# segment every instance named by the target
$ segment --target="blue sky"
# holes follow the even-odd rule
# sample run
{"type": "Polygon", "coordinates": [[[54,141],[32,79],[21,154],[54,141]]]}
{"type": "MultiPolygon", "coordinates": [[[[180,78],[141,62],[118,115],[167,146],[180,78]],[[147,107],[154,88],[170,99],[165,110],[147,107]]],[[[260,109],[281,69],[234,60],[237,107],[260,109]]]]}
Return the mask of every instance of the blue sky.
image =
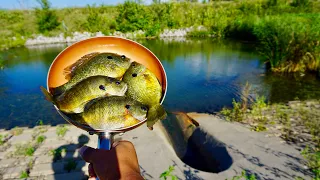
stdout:
{"type": "MultiPolygon", "coordinates": [[[[92,5],[93,4],[99,5],[103,4],[110,5],[116,5],[116,4],[124,2],[126,0],[49,0],[54,8],[58,8],[80,6],[85,6],[88,4],[92,5]]],[[[20,3],[25,8],[32,8],[37,6],[37,1],[35,0],[0,0],[0,8],[9,9],[20,9],[21,7],[20,3]]],[[[144,0],[145,3],[149,3],[152,1],[150,0],[144,0]]]]}

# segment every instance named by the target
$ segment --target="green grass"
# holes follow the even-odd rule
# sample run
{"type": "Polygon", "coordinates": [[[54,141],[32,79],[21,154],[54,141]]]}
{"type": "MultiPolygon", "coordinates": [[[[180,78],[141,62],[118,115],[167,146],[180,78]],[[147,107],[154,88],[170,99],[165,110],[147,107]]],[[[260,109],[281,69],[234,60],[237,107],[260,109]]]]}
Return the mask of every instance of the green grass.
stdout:
{"type": "Polygon", "coordinates": [[[314,180],[319,180],[320,178],[320,150],[318,149],[313,149],[313,150],[308,147],[306,147],[301,153],[302,156],[306,159],[307,159],[308,163],[308,167],[314,172],[315,176],[314,180]]]}
{"type": "Polygon", "coordinates": [[[20,179],[25,179],[29,177],[29,175],[27,171],[22,171],[20,174],[20,179]]]}
{"type": "Polygon", "coordinates": [[[19,127],[16,127],[12,129],[11,130],[12,135],[17,136],[23,133],[23,129],[19,127]]]}
{"type": "Polygon", "coordinates": [[[33,156],[34,153],[36,149],[34,146],[29,143],[29,144],[20,145],[16,145],[16,149],[15,150],[14,155],[19,156],[33,156]]]}
{"type": "Polygon", "coordinates": [[[5,143],[6,135],[4,135],[0,134],[0,145],[3,145],[5,143]]]}
{"type": "Polygon", "coordinates": [[[171,173],[174,171],[174,166],[169,166],[168,170],[164,171],[160,176],[159,178],[165,180],[169,179],[176,180],[179,178],[171,173]]]}
{"type": "Polygon", "coordinates": [[[58,127],[57,125],[56,132],[56,133],[59,138],[63,138],[68,130],[67,126],[63,125],[59,125],[58,127]]]}
{"type": "MultiPolygon", "coordinates": [[[[244,169],[241,173],[241,175],[237,175],[231,178],[231,180],[256,180],[256,178],[254,174],[248,175],[247,174],[245,170],[244,169]]],[[[226,180],[228,180],[227,178],[226,180]]]]}
{"type": "Polygon", "coordinates": [[[37,137],[36,140],[37,143],[40,144],[43,142],[45,142],[43,141],[47,138],[43,135],[41,135],[37,137]]]}

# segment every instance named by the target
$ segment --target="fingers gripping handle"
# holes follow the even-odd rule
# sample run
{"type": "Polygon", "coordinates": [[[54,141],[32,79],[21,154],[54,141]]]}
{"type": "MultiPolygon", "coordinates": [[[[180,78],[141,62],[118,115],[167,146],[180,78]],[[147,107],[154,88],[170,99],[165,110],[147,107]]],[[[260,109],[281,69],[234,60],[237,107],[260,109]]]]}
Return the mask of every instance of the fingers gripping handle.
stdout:
{"type": "Polygon", "coordinates": [[[113,134],[108,133],[104,132],[106,133],[102,133],[98,134],[98,149],[110,150],[112,146],[113,142],[113,134]]]}

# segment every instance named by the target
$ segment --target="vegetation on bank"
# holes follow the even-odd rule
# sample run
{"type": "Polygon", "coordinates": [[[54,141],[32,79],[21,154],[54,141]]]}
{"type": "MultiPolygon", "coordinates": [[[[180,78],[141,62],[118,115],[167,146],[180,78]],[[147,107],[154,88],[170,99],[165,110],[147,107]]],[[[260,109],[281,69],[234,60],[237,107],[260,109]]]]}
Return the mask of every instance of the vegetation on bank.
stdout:
{"type": "Polygon", "coordinates": [[[92,32],[100,31],[106,35],[113,31],[128,32],[132,32],[142,30],[145,37],[157,37],[165,29],[179,29],[179,28],[203,26],[205,29],[197,30],[188,33],[189,36],[212,36],[216,37],[237,39],[258,42],[260,46],[258,47],[259,51],[265,59],[270,69],[277,72],[289,72],[318,71],[320,66],[320,2],[309,0],[295,0],[291,1],[281,0],[222,1],[216,1],[207,3],[189,2],[178,2],[154,3],[150,5],[145,5],[129,1],[117,6],[89,6],[85,8],[74,8],[50,9],[50,3],[46,0],[39,0],[41,8],[33,10],[0,10],[0,24],[7,28],[0,29],[0,43],[2,48],[13,47],[23,45],[28,37],[41,33],[47,36],[52,36],[64,33],[66,37],[76,31],[81,32],[87,31],[92,32]]]}
{"type": "Polygon", "coordinates": [[[298,101],[292,101],[287,104],[270,104],[266,103],[266,98],[263,96],[256,96],[254,99],[250,94],[251,86],[247,83],[243,89],[241,101],[232,100],[233,108],[223,108],[220,112],[226,120],[240,122],[250,126],[251,130],[256,131],[267,131],[267,133],[273,136],[278,136],[290,143],[293,143],[305,149],[301,153],[305,158],[308,161],[307,164],[310,169],[315,175],[315,179],[320,179],[320,104],[320,100],[298,101]]]}

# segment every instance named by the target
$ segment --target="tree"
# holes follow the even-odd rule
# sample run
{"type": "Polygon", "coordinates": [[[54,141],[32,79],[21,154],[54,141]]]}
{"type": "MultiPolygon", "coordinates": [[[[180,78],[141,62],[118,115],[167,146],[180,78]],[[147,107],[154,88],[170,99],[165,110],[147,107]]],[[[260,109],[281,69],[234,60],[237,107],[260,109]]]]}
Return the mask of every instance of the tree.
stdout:
{"type": "Polygon", "coordinates": [[[36,8],[36,12],[37,22],[39,32],[44,33],[56,29],[60,24],[60,22],[58,20],[58,18],[54,11],[51,9],[50,8],[51,6],[49,1],[47,0],[37,0],[41,7],[41,10],[40,8],[36,8]]]}

